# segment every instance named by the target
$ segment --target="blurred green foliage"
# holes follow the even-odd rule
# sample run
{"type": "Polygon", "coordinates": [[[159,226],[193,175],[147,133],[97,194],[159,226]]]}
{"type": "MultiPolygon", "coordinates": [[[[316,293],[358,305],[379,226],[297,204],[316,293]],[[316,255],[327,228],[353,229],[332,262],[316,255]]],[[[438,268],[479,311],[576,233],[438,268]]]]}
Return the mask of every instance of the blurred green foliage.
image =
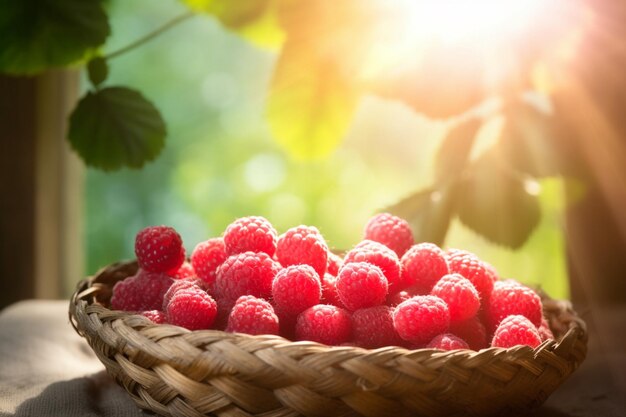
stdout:
{"type": "MultiPolygon", "coordinates": [[[[133,257],[134,234],[142,227],[153,224],[168,224],[180,231],[189,252],[200,241],[220,234],[234,218],[250,214],[266,216],[280,232],[302,223],[315,225],[322,231],[332,248],[348,248],[357,243],[366,220],[376,211],[433,182],[436,151],[443,141],[448,125],[425,118],[403,104],[366,95],[360,103],[347,135],[335,153],[321,161],[303,163],[291,160],[271,137],[265,115],[268,90],[277,57],[273,52],[257,48],[226,29],[210,17],[198,16],[130,54],[120,56],[110,63],[108,85],[133,85],[158,106],[168,127],[168,143],[160,157],[139,171],[129,170],[109,173],[88,169],[86,189],[86,222],[87,274],[114,261],[133,257]]],[[[560,180],[549,178],[541,181],[540,201],[542,217],[538,227],[520,250],[514,251],[489,243],[453,219],[446,240],[446,246],[461,247],[475,252],[498,268],[502,275],[543,286],[554,297],[567,297],[563,236],[558,224],[564,203],[560,180]]],[[[148,7],[141,1],[107,3],[113,32],[106,49],[116,50],[174,16],[185,11],[185,6],[174,1],[153,3],[148,7]]]]}

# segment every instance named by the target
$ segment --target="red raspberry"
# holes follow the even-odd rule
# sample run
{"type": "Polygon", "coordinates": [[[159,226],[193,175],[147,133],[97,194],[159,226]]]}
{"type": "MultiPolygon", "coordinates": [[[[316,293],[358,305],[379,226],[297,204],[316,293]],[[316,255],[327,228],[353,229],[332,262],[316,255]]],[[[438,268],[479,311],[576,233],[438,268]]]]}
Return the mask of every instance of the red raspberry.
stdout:
{"type": "Polygon", "coordinates": [[[210,284],[214,283],[217,269],[227,258],[225,250],[224,240],[221,238],[213,238],[198,244],[193,251],[191,257],[191,263],[199,278],[210,284]]]}
{"type": "Polygon", "coordinates": [[[344,268],[347,263],[362,262],[367,262],[380,268],[387,280],[389,292],[394,292],[402,289],[401,275],[400,270],[400,263],[397,254],[392,250],[380,243],[368,240],[364,240],[347,253],[344,259],[344,268]]]}
{"type": "Polygon", "coordinates": [[[159,310],[151,310],[147,311],[142,311],[140,314],[146,317],[156,324],[162,324],[166,322],[166,316],[164,312],[159,310]]]}
{"type": "Polygon", "coordinates": [[[161,310],[164,295],[172,284],[174,280],[165,274],[159,273],[154,273],[140,270],[136,275],[125,279],[116,283],[113,289],[113,295],[111,299],[111,305],[113,309],[127,311],[161,310]]]}
{"type": "Polygon", "coordinates": [[[143,229],[138,232],[136,236],[135,247],[135,253],[140,267],[145,270],[151,272],[174,272],[181,266],[185,259],[185,250],[182,244],[182,240],[180,236],[173,228],[165,226],[151,226],[143,229]]]}
{"type": "Polygon", "coordinates": [[[470,281],[474,286],[478,292],[482,300],[488,300],[492,292],[494,283],[492,273],[485,264],[475,255],[469,252],[462,250],[454,249],[449,251],[448,260],[449,268],[451,273],[458,273],[470,281]]]}
{"type": "Polygon", "coordinates": [[[521,315],[512,315],[503,319],[498,326],[494,334],[491,345],[493,347],[509,348],[518,345],[527,345],[534,348],[541,344],[541,338],[536,328],[531,321],[521,315]]]}
{"type": "Polygon", "coordinates": [[[343,263],[343,259],[339,256],[333,253],[334,252],[329,252],[328,255],[327,266],[327,270],[326,272],[334,276],[337,276],[339,270],[343,263]]]}
{"type": "Polygon", "coordinates": [[[412,298],[413,295],[406,291],[400,291],[393,294],[389,294],[388,296],[385,304],[392,307],[395,307],[401,303],[411,298],[412,298]]]}
{"type": "Polygon", "coordinates": [[[488,324],[494,330],[501,320],[510,315],[522,315],[526,317],[537,327],[541,325],[542,315],[542,303],[540,297],[531,289],[513,280],[499,281],[495,283],[491,296],[487,304],[487,318],[488,324]]]}
{"type": "Polygon", "coordinates": [[[324,239],[318,229],[312,226],[302,226],[302,225],[290,229],[278,238],[276,253],[278,261],[285,267],[292,265],[303,264],[307,264],[313,267],[321,278],[326,271],[328,256],[328,247],[324,239]]]}
{"type": "Polygon", "coordinates": [[[480,307],[480,300],[479,295],[472,283],[461,275],[457,274],[449,274],[444,276],[436,283],[431,292],[431,294],[440,298],[445,301],[448,306],[450,313],[450,319],[451,323],[463,321],[475,316],[480,307]]]}
{"type": "Polygon", "coordinates": [[[434,285],[440,278],[449,273],[448,264],[444,253],[437,245],[430,243],[420,243],[411,247],[401,258],[402,272],[402,277],[405,287],[410,288],[412,293],[417,294],[428,294],[434,285]]]}
{"type": "Polygon", "coordinates": [[[267,254],[271,257],[275,254],[277,242],[277,232],[268,220],[259,216],[250,216],[237,219],[227,227],[223,237],[226,253],[229,256],[249,251],[254,252],[262,252],[267,254]]]}
{"type": "Polygon", "coordinates": [[[247,333],[252,335],[267,334],[278,334],[279,330],[279,319],[270,303],[262,299],[251,296],[242,296],[236,302],[229,315],[226,331],[231,332],[247,333]]]}
{"type": "Polygon", "coordinates": [[[364,239],[379,242],[391,249],[400,257],[414,244],[414,238],[410,226],[405,220],[388,213],[381,213],[369,219],[366,225],[364,235],[364,239]]]}
{"type": "Polygon", "coordinates": [[[196,275],[194,270],[192,266],[189,262],[185,261],[171,276],[173,278],[177,280],[184,279],[192,278],[196,275]]]}
{"type": "Polygon", "coordinates": [[[435,337],[430,341],[426,347],[429,348],[443,350],[447,351],[459,349],[469,349],[468,343],[453,334],[445,333],[446,334],[441,334],[435,337]]]}
{"type": "Polygon", "coordinates": [[[341,301],[338,294],[336,285],[337,277],[330,274],[326,273],[322,279],[322,294],[321,301],[325,304],[329,304],[344,308],[346,308],[341,301]]]}
{"type": "Polygon", "coordinates": [[[548,321],[543,316],[542,319],[541,324],[537,329],[542,341],[548,340],[551,339],[555,339],[554,335],[550,328],[548,321]]]}
{"type": "Polygon", "coordinates": [[[372,307],[383,303],[387,295],[388,285],[387,281],[380,268],[367,262],[352,262],[343,265],[339,272],[336,283],[337,292],[342,303],[347,309],[352,311],[363,308],[372,307]]]}
{"type": "Polygon", "coordinates": [[[485,261],[482,261],[485,268],[491,277],[494,282],[494,283],[499,280],[500,280],[500,278],[499,274],[494,266],[489,263],[485,261]]]}
{"type": "Polygon", "coordinates": [[[175,293],[181,290],[193,288],[194,289],[204,289],[197,285],[195,280],[190,279],[183,279],[179,280],[175,280],[172,284],[164,294],[162,301],[162,308],[164,312],[171,299],[175,293]]]}
{"type": "Polygon", "coordinates": [[[215,285],[216,294],[227,302],[234,303],[241,295],[252,295],[261,298],[268,299],[271,295],[272,282],[275,276],[280,269],[280,265],[264,252],[245,252],[231,256],[217,269],[215,285]]]}
{"type": "Polygon", "coordinates": [[[309,265],[293,265],[279,271],[273,281],[272,286],[272,297],[277,310],[286,315],[297,315],[306,309],[314,305],[319,304],[321,296],[321,286],[319,277],[313,268],[309,265]]]}
{"type": "Polygon", "coordinates": [[[168,323],[186,328],[192,330],[208,329],[213,324],[217,314],[217,303],[206,292],[198,288],[189,288],[177,291],[173,296],[167,306],[166,313],[168,323]]]}
{"type": "Polygon", "coordinates": [[[399,304],[395,309],[393,313],[394,326],[402,339],[406,340],[418,345],[427,343],[435,336],[439,334],[444,333],[448,330],[450,322],[450,314],[447,306],[445,302],[439,298],[434,296],[415,296],[410,299],[399,304]]]}
{"type": "Polygon", "coordinates": [[[112,295],[110,303],[112,309],[124,311],[140,311],[143,303],[143,296],[135,283],[137,276],[132,276],[118,282],[113,286],[112,295]]]}
{"type": "Polygon", "coordinates": [[[455,323],[451,323],[449,331],[468,343],[470,349],[478,351],[479,350],[488,347],[488,341],[486,329],[484,325],[478,317],[475,316],[465,321],[455,323]]]}
{"type": "Polygon", "coordinates": [[[352,313],[352,339],[355,345],[365,348],[371,349],[386,346],[399,346],[404,343],[394,328],[392,314],[393,308],[383,305],[357,310],[352,313]]]}
{"type": "Polygon", "coordinates": [[[298,316],[296,324],[295,332],[297,340],[307,340],[329,345],[339,345],[350,340],[351,334],[351,320],[349,312],[339,307],[328,305],[319,304],[305,310],[298,316]]]}

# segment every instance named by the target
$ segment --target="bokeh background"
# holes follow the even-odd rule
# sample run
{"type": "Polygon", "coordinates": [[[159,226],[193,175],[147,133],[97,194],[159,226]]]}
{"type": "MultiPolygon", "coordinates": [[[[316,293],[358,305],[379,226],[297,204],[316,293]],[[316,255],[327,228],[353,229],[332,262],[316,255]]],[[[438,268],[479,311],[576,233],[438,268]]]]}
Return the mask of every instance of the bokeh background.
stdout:
{"type": "MultiPolygon", "coordinates": [[[[109,85],[132,85],[159,106],[169,128],[166,147],[158,159],[141,169],[110,172],[87,169],[85,189],[85,230],[83,244],[86,249],[85,275],[115,261],[133,258],[134,233],[146,225],[165,224],[173,226],[182,234],[188,252],[200,241],[220,234],[237,216],[258,215],[268,218],[280,232],[300,224],[316,225],[333,248],[349,249],[362,238],[363,226],[370,216],[433,182],[435,156],[451,124],[428,118],[400,102],[369,95],[362,99],[344,140],[328,158],[311,162],[296,161],[272,140],[265,116],[269,84],[278,56],[275,51],[257,47],[231,31],[209,16],[196,16],[141,47],[110,61],[109,85]]],[[[539,199],[542,211],[540,224],[521,248],[514,250],[492,243],[466,227],[457,219],[453,220],[445,241],[445,247],[461,247],[474,252],[495,266],[501,275],[542,287],[555,298],[569,297],[564,237],[562,227],[565,204],[563,181],[555,176],[540,180],[539,199]]],[[[105,49],[115,50],[186,10],[181,3],[170,1],[152,3],[148,9],[142,1],[113,2],[109,6],[112,32],[105,49]]],[[[480,130],[478,144],[486,148],[496,140],[503,121],[495,116],[480,130]]],[[[74,288],[74,282],[65,284],[67,294],[74,288]]],[[[90,88],[85,77],[81,88],[90,88]]]]}

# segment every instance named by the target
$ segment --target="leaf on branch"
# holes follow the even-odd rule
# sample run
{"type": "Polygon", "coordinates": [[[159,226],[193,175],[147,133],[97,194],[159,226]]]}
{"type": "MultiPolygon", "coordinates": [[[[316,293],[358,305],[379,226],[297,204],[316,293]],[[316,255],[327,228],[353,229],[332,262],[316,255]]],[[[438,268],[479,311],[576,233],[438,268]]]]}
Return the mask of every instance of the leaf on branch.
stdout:
{"type": "Polygon", "coordinates": [[[210,14],[214,16],[225,26],[251,42],[264,47],[277,47],[283,44],[285,35],[278,22],[278,11],[280,0],[181,0],[195,11],[210,14]]]}
{"type": "Polygon", "coordinates": [[[458,178],[463,171],[468,161],[476,135],[482,124],[481,120],[474,118],[462,122],[452,128],[445,137],[437,153],[435,161],[435,174],[436,182],[441,183],[449,181],[458,178]]]}
{"type": "Polygon", "coordinates": [[[405,219],[411,226],[416,242],[429,242],[434,243],[440,246],[444,243],[451,219],[455,209],[455,199],[454,186],[446,186],[439,190],[432,188],[420,191],[411,195],[395,204],[384,209],[384,211],[405,219]]]}
{"type": "Polygon", "coordinates": [[[487,154],[477,160],[466,177],[460,183],[458,187],[458,201],[457,212],[460,219],[466,226],[493,242],[514,249],[521,247],[526,241],[540,221],[541,213],[538,198],[539,185],[535,182],[522,178],[509,168],[502,161],[498,162],[494,154],[487,154]]]}
{"type": "Polygon", "coordinates": [[[359,97],[359,93],[349,80],[344,77],[332,63],[322,61],[300,45],[287,43],[284,47],[273,76],[267,107],[267,115],[271,131],[276,141],[281,145],[293,156],[299,159],[318,159],[326,156],[337,147],[352,121],[359,97]]]}
{"type": "Polygon", "coordinates": [[[0,71],[12,74],[33,74],[52,67],[64,66],[83,59],[89,52],[103,44],[110,32],[107,15],[103,9],[101,0],[17,0],[19,1],[4,1],[0,13],[0,71]]]}
{"type": "Polygon", "coordinates": [[[116,170],[122,167],[140,168],[147,162],[157,158],[163,147],[166,134],[165,124],[159,112],[154,105],[138,92],[124,87],[110,87],[93,92],[89,92],[80,101],[71,116],[68,137],[71,144],[87,165],[105,170],[116,170]]]}

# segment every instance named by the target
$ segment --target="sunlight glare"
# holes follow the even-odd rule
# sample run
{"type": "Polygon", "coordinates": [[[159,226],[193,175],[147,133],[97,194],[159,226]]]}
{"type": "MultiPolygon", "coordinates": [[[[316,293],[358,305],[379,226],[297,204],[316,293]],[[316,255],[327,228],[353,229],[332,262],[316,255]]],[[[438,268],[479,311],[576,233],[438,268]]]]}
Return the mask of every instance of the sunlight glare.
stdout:
{"type": "Polygon", "coordinates": [[[534,23],[548,14],[555,1],[543,0],[440,0],[436,1],[424,0],[400,0],[411,28],[412,34],[415,38],[434,38],[446,43],[453,43],[469,41],[489,41],[494,39],[513,38],[523,35],[531,30],[534,23]]]}

